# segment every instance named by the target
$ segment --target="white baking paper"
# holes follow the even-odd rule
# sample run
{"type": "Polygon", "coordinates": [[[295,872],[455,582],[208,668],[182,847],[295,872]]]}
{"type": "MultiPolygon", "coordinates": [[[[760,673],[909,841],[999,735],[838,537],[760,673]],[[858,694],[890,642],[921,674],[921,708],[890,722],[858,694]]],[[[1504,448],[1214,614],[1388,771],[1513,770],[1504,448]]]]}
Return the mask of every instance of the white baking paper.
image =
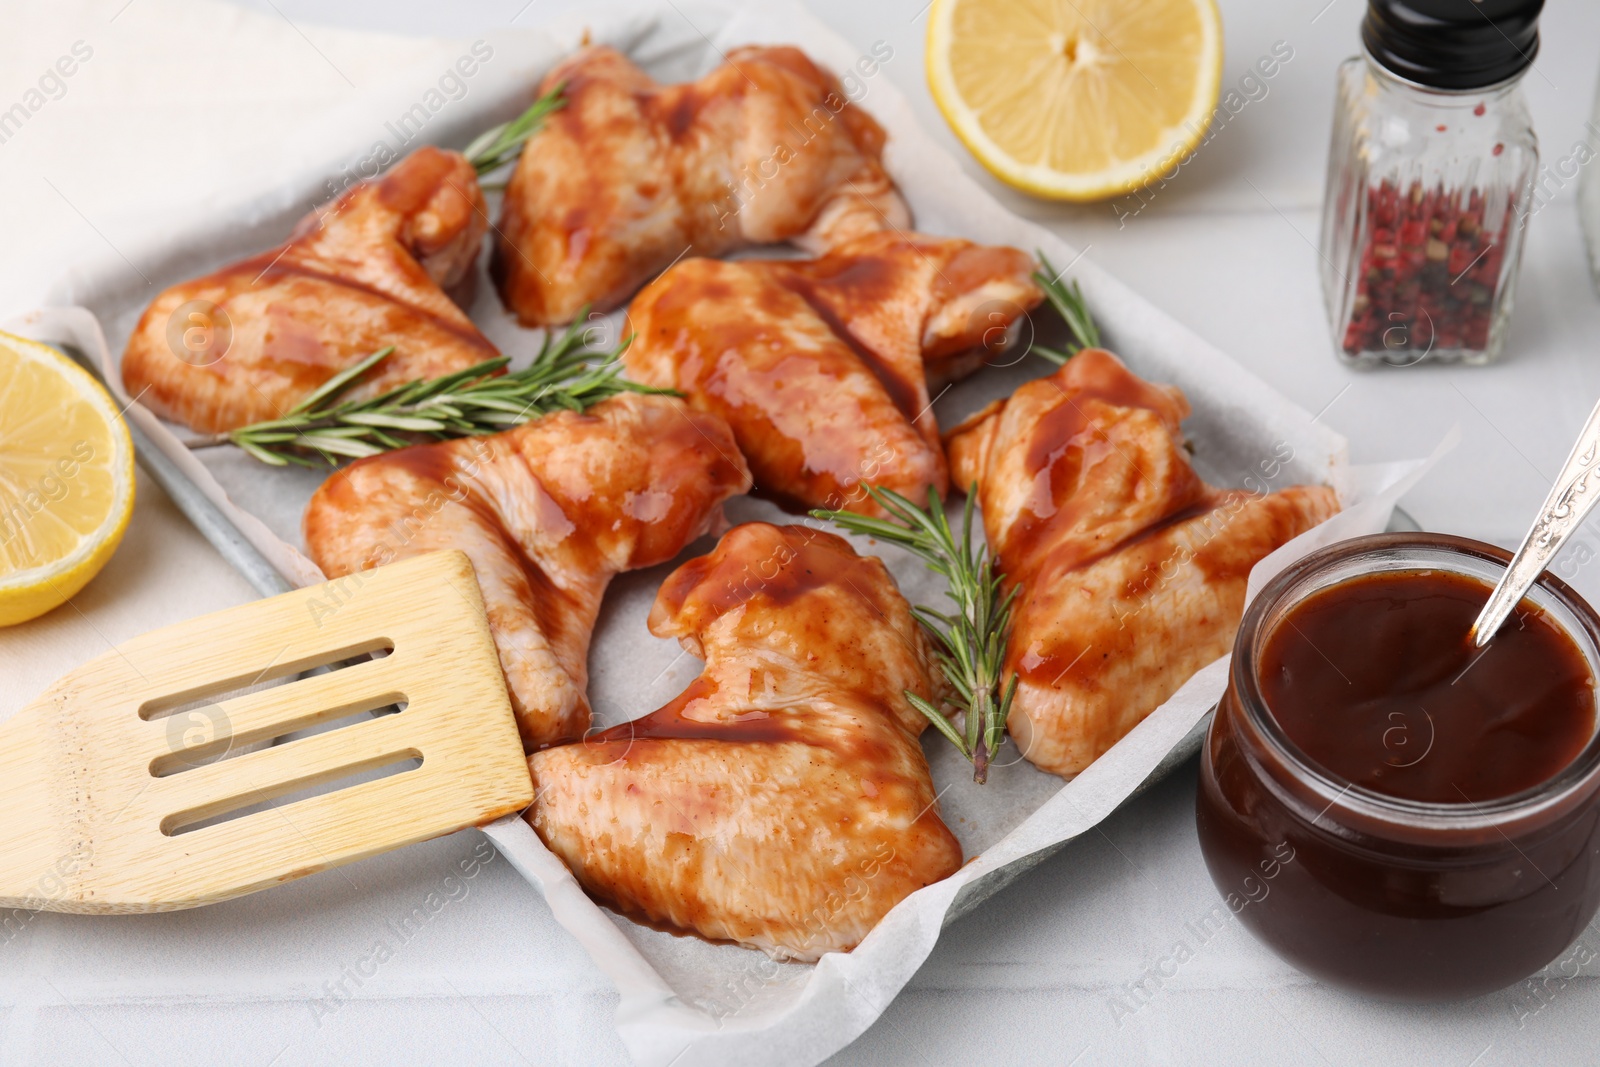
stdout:
{"type": "MultiPolygon", "coordinates": [[[[773,963],[759,952],[648,930],[595,905],[524,823],[512,817],[486,829],[499,848],[544,893],[556,918],[580,941],[621,991],[616,1025],[639,1063],[813,1065],[848,1043],[871,1024],[926,959],[945,924],[1108,815],[1150,779],[1193,751],[1198,731],[1226,683],[1226,659],[1207,667],[1085,772],[1067,785],[1006,753],[983,788],[970,782],[970,768],[950,746],[930,736],[927,747],[943,815],[971,859],[956,875],[901,902],[853,953],[829,955],[815,965],[773,963]]],[[[1333,484],[1347,510],[1273,554],[1252,573],[1251,590],[1294,558],[1331,541],[1383,529],[1395,501],[1432,460],[1362,468],[1347,466],[1344,440],[1146,302],[1051,233],[1006,212],[926,137],[880,67],[909,59],[863,54],[796,7],[776,14],[672,5],[484,38],[493,51],[463,95],[434,114],[419,139],[458,148],[482,129],[521,111],[543,71],[588,35],[626,50],[662,81],[698,77],[743,43],[795,43],[834,72],[852,72],[846,88],[890,133],[885,161],[910,203],[920,230],[1043,251],[1081,285],[1108,344],[1140,375],[1182,386],[1195,411],[1185,425],[1201,471],[1213,484],[1276,488],[1303,481],[1333,484]]],[[[150,283],[130,273],[121,255],[84,263],[55,287],[56,304],[11,327],[44,340],[71,343],[100,359],[130,418],[204,490],[280,570],[301,585],[323,579],[303,553],[299,516],[321,474],[267,469],[231,449],[191,453],[180,443],[185,431],[162,423],[121,390],[116,361],[137,317],[158,289],[275,244],[307,209],[328,199],[381,140],[395,147],[385,122],[416,104],[468,42],[444,50],[309,131],[278,170],[183,220],[151,220],[144,235],[121,246],[150,283]]],[[[602,725],[634,718],[666,702],[697,674],[701,664],[644,628],[654,590],[675,563],[619,577],[606,598],[591,654],[591,699],[602,725]]],[[[1050,368],[1033,358],[999,357],[981,373],[940,396],[934,410],[945,427],[1050,368]]],[[[515,363],[530,358],[542,335],[515,326],[482,276],[472,317],[515,363]]],[[[938,604],[940,587],[918,562],[898,550],[857,541],[857,548],[882,555],[910,600],[938,604]]],[[[730,519],[796,521],[768,504],[745,498],[729,503],[730,519]]],[[[1052,330],[1049,312],[1035,316],[1042,337],[1052,330]]],[[[595,326],[619,330],[615,315],[595,326]]],[[[702,539],[684,557],[709,550],[702,539]]]]}

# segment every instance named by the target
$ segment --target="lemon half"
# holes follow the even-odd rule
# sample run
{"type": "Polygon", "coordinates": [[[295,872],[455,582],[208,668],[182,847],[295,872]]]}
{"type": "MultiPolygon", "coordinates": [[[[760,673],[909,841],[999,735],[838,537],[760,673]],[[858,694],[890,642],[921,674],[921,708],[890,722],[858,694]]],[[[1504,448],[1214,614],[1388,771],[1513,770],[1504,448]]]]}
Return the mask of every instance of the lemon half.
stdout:
{"type": "Polygon", "coordinates": [[[957,135],[991,172],[1010,185],[1041,197],[1078,201],[1096,200],[1131,192],[1166,172],[1200,142],[1217,106],[1222,66],[1222,25],[1214,0],[933,0],[928,31],[927,72],[932,96],[957,135]]]}
{"type": "Polygon", "coordinates": [[[108,393],[85,371],[55,349],[0,331],[0,625],[11,625],[40,615],[64,603],[97,574],[115,550],[127,526],[134,501],[133,449],[129,433],[108,393]]]}

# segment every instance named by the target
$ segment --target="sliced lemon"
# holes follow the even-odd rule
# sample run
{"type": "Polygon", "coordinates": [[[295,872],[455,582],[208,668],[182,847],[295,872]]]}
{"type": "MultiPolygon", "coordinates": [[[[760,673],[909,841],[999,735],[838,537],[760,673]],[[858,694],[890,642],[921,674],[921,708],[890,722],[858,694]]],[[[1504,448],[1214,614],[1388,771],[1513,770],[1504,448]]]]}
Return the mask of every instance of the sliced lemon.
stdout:
{"type": "Polygon", "coordinates": [[[64,603],[100,571],[119,543],[129,521],[134,499],[133,449],[128,430],[110,396],[86,371],[55,350],[23,338],[0,332],[0,625],[10,625],[36,617],[64,603]]]}
{"type": "Polygon", "coordinates": [[[1218,102],[1223,51],[1221,22],[1214,0],[933,0],[928,30],[927,71],[932,96],[957,135],[982,163],[1001,180],[1026,192],[1053,199],[1088,201],[1129,193],[1167,172],[1200,143],[1218,102]]]}

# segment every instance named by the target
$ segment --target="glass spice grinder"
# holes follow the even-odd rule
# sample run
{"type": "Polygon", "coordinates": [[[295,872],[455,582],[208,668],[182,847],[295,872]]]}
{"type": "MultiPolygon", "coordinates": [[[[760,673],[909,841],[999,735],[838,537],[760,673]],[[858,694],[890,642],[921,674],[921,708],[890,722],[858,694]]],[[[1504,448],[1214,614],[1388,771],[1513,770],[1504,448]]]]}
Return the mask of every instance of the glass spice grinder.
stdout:
{"type": "Polygon", "coordinates": [[[1478,364],[1496,359],[1503,346],[1538,162],[1536,139],[1519,84],[1538,51],[1537,21],[1544,0],[1371,0],[1362,27],[1363,52],[1339,67],[1322,221],[1320,253],[1323,288],[1336,350],[1346,363],[1410,365],[1427,360],[1478,364]]]}

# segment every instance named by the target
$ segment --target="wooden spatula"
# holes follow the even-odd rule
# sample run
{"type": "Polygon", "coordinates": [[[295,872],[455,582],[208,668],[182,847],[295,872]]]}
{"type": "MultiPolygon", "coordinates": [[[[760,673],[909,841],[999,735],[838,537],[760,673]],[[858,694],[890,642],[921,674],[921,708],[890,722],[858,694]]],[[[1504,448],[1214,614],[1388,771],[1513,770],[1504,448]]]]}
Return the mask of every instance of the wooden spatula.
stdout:
{"type": "Polygon", "coordinates": [[[0,907],[95,913],[162,911],[216,902],[515,812],[532,803],[532,787],[476,580],[464,553],[434,553],[189,621],[135,638],[64,677],[0,728],[0,907]],[[387,655],[241,695],[222,695],[387,648],[387,655]],[[400,771],[273,807],[268,801],[382,768],[400,771]],[[348,716],[349,725],[241,754],[239,749],[348,716]],[[370,719],[360,714],[394,705],[402,710],[370,719]]]}

